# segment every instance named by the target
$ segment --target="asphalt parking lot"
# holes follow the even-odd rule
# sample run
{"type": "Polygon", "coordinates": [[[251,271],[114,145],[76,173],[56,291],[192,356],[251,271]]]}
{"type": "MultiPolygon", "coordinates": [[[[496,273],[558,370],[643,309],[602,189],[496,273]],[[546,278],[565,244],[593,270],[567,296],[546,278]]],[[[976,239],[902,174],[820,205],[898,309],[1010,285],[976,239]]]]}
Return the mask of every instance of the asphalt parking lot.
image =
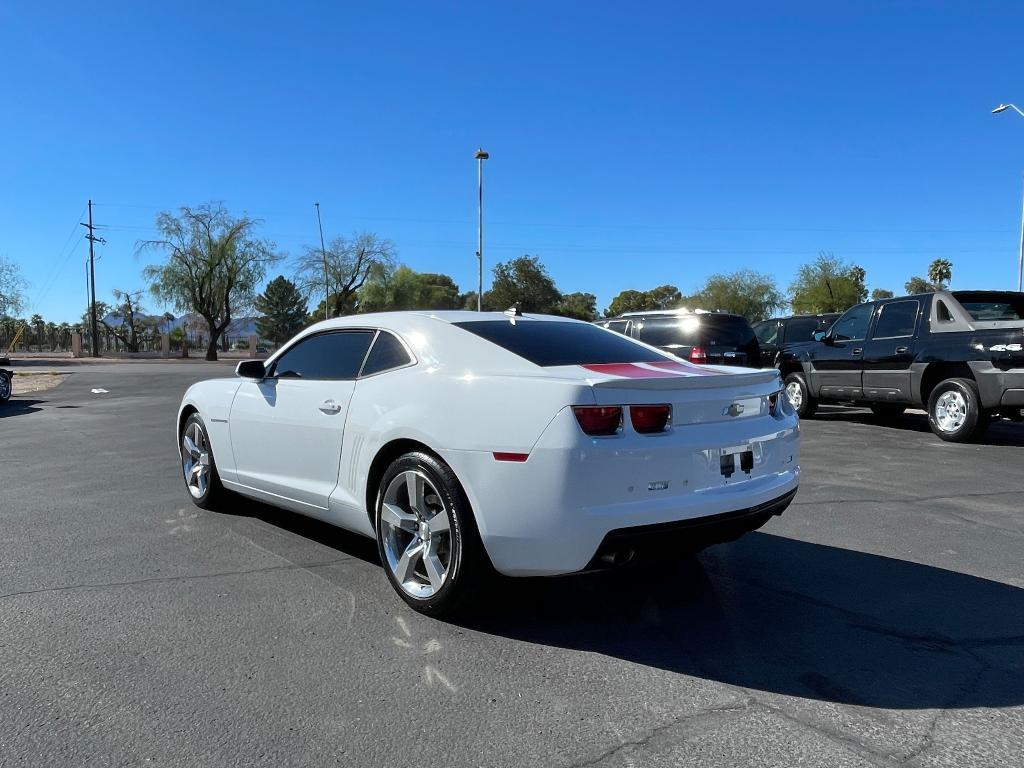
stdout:
{"type": "Polygon", "coordinates": [[[1024,425],[997,424],[981,445],[950,445],[932,436],[920,414],[892,426],[876,425],[868,412],[830,409],[804,424],[803,485],[793,507],[760,531],[658,572],[627,572],[507,584],[481,614],[456,626],[415,615],[402,604],[381,573],[373,542],[246,500],[219,514],[193,508],[180,479],[173,429],[176,404],[189,382],[231,370],[227,365],[169,362],[80,366],[55,390],[13,399],[0,417],[0,765],[421,766],[1006,766],[1024,762],[1024,425]]]}

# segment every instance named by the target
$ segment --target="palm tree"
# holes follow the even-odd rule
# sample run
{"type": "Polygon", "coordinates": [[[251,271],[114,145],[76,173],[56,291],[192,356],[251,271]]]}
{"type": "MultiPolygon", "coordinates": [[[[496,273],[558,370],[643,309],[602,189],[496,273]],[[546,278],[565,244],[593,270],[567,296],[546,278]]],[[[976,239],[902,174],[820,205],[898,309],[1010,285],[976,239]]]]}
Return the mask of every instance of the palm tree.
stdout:
{"type": "Polygon", "coordinates": [[[932,285],[934,290],[945,290],[951,280],[952,269],[952,265],[950,261],[942,258],[937,258],[929,265],[928,272],[928,278],[932,285]]]}
{"type": "Polygon", "coordinates": [[[33,315],[30,321],[31,326],[35,329],[37,348],[38,352],[42,352],[42,343],[43,331],[45,323],[41,315],[37,313],[33,315]]]}

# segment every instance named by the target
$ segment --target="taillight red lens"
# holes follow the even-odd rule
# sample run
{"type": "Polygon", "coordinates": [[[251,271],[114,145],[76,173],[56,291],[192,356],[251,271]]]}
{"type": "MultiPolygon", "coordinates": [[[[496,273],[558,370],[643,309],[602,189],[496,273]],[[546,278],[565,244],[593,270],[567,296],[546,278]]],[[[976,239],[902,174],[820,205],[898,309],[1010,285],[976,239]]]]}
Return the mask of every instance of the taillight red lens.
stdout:
{"type": "Polygon", "coordinates": [[[575,416],[580,426],[585,433],[592,436],[604,436],[616,434],[621,425],[622,419],[622,406],[578,406],[573,408],[575,416]]]}
{"type": "Polygon", "coordinates": [[[635,431],[642,434],[648,434],[662,432],[667,428],[671,415],[671,407],[667,405],[649,405],[639,406],[635,405],[630,407],[631,422],[635,431]]]}
{"type": "Polygon", "coordinates": [[[708,358],[706,350],[699,346],[693,346],[689,355],[689,361],[697,363],[706,363],[708,358]]]}

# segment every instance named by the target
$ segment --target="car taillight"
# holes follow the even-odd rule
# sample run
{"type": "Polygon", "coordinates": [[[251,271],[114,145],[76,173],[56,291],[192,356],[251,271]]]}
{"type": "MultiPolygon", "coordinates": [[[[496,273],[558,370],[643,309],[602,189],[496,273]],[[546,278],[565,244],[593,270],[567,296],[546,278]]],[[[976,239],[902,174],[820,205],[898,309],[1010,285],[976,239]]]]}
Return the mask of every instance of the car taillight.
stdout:
{"type": "Polygon", "coordinates": [[[689,355],[689,361],[697,363],[706,363],[708,358],[706,350],[699,346],[693,346],[689,355]]]}
{"type": "Polygon", "coordinates": [[[671,407],[667,405],[648,405],[640,406],[634,405],[629,408],[632,426],[637,433],[648,434],[664,432],[669,423],[671,415],[671,407]]]}
{"type": "Polygon", "coordinates": [[[776,416],[780,413],[780,401],[781,391],[780,391],[769,394],[767,398],[769,415],[776,416]]]}
{"type": "Polygon", "coordinates": [[[622,418],[622,406],[577,406],[572,409],[581,428],[588,436],[606,436],[616,434],[621,426],[622,418]]]}

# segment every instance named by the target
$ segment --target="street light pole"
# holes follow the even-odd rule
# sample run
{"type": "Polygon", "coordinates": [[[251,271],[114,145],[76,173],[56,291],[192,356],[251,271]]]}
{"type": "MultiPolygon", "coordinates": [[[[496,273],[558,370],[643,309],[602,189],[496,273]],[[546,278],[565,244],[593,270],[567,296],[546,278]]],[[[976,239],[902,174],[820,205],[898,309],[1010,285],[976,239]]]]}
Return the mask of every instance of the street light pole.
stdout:
{"type": "Polygon", "coordinates": [[[328,266],[321,221],[320,208],[319,202],[315,202],[315,206],[317,214],[319,231],[321,243],[324,271],[325,293],[325,320],[329,318],[329,279],[328,266]]]}
{"type": "MultiPolygon", "coordinates": [[[[1020,234],[1018,262],[1018,280],[1017,291],[1020,292],[1024,289],[1024,201],[1022,201],[1021,227],[1020,234]]],[[[1014,104],[1001,104],[992,110],[992,114],[998,114],[1010,109],[1012,109],[1024,118],[1024,112],[1014,104]]],[[[1024,174],[1021,178],[1024,179],[1024,174]]]]}
{"type": "Polygon", "coordinates": [[[478,163],[478,247],[477,251],[478,265],[478,277],[477,310],[478,312],[482,311],[483,258],[483,161],[489,159],[489,154],[479,147],[474,156],[478,163]]]}

